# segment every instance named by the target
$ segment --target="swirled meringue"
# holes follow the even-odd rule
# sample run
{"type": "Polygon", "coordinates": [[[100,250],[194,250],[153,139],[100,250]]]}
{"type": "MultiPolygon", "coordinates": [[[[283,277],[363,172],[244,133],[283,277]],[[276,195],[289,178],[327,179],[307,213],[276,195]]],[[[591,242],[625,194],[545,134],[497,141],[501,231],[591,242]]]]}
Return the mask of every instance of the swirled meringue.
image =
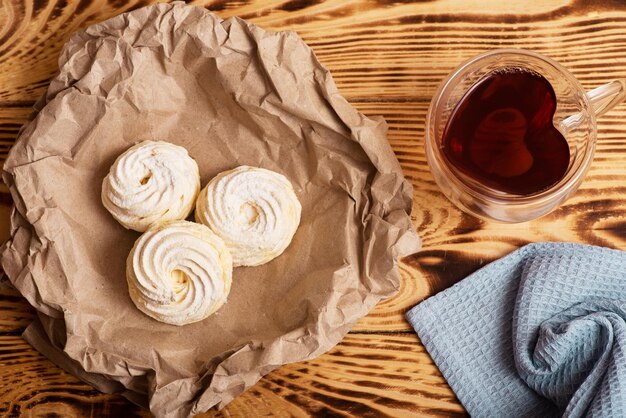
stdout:
{"type": "Polygon", "coordinates": [[[176,325],[184,325],[202,320],[215,312],[225,303],[231,287],[233,266],[231,255],[223,241],[204,225],[186,221],[170,221],[152,225],[135,243],[127,259],[126,273],[130,297],[139,310],[153,318],[165,323],[176,325]]]}
{"type": "Polygon", "coordinates": [[[200,178],[197,164],[188,154],[185,148],[170,143],[159,141],[143,141],[130,148],[118,157],[103,181],[101,197],[104,206],[120,224],[127,228],[142,232],[156,222],[185,219],[193,209],[193,205],[200,190],[200,178]]]}
{"type": "Polygon", "coordinates": [[[206,225],[224,240],[232,255],[234,266],[257,266],[268,262],[278,256],[288,247],[299,225],[301,214],[301,205],[290,182],[285,176],[269,170],[246,166],[242,166],[235,169],[217,174],[200,193],[197,199],[195,217],[197,221],[206,225]]]}

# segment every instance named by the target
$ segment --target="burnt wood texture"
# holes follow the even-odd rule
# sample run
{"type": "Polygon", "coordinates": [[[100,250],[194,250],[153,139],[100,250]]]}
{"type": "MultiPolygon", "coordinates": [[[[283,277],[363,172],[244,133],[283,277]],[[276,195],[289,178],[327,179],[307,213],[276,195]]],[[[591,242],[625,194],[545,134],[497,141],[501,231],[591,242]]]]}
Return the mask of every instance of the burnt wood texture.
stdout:
{"type": "MultiPolygon", "coordinates": [[[[365,115],[383,115],[389,124],[389,140],[414,188],[413,221],[423,241],[424,249],[401,262],[402,285],[398,295],[379,304],[338,346],[318,359],[280,367],[221,411],[211,411],[200,416],[240,417],[273,416],[455,417],[467,415],[402,315],[415,303],[451,285],[483,265],[527,243],[539,241],[572,241],[626,249],[626,105],[619,106],[598,120],[598,143],[593,165],[579,191],[554,213],[524,224],[504,225],[477,220],[456,209],[439,191],[427,167],[423,147],[424,123],[428,105],[438,83],[461,61],[489,49],[510,47],[536,50],[561,62],[589,89],[626,74],[626,3],[620,0],[532,0],[512,2],[497,0],[335,0],[221,0],[192,2],[224,17],[239,16],[270,30],[290,30],[298,32],[331,71],[342,94],[365,115]]],[[[0,165],[56,70],[59,50],[72,32],[113,16],[152,3],[144,0],[0,0],[0,165]]],[[[5,283],[0,283],[0,417],[146,417],[151,415],[118,396],[102,394],[63,371],[32,349],[19,335],[36,314],[22,297],[5,283]]],[[[9,237],[10,196],[5,185],[0,185],[0,242],[9,237]]]]}

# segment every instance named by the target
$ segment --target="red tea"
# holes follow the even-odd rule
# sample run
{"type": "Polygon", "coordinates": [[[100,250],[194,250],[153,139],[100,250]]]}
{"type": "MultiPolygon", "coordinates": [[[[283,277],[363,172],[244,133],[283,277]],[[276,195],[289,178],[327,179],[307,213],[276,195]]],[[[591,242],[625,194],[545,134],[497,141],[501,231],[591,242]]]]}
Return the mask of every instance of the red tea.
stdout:
{"type": "Polygon", "coordinates": [[[476,83],[462,98],[452,113],[443,134],[443,153],[454,166],[468,176],[489,187],[503,192],[520,195],[534,194],[550,187],[562,179],[568,168],[570,153],[566,138],[553,126],[553,116],[556,109],[556,95],[550,83],[541,75],[526,69],[518,68],[506,68],[490,73],[476,83]]]}

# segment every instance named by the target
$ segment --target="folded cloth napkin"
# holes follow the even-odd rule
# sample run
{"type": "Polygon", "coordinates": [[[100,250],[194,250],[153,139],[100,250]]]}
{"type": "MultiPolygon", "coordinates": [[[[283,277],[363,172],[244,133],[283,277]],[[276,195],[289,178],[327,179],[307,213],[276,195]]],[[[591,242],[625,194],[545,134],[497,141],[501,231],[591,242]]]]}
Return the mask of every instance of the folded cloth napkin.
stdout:
{"type": "Polygon", "coordinates": [[[542,243],[528,245],[486,266],[452,287],[422,302],[407,313],[407,317],[458,398],[473,417],[626,417],[626,252],[578,244],[542,243]]]}

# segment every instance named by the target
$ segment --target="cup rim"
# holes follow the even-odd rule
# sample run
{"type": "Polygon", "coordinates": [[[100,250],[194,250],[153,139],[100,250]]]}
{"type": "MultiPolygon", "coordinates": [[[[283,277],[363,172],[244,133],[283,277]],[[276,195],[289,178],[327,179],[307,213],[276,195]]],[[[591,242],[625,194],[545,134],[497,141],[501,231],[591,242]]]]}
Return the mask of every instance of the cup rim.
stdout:
{"type": "MultiPolygon", "coordinates": [[[[578,169],[570,175],[565,175],[559,182],[540,192],[528,195],[519,195],[507,194],[477,183],[479,189],[472,187],[458,175],[444,156],[439,151],[440,158],[435,158],[443,164],[448,177],[462,192],[495,205],[505,206],[548,203],[556,198],[554,196],[567,195],[578,187],[588,169],[595,150],[595,140],[591,140],[585,148],[585,153],[578,169]]],[[[529,56],[545,62],[554,67],[563,74],[582,92],[587,92],[575,76],[565,67],[550,57],[530,50],[510,48],[502,48],[489,50],[474,56],[464,61],[448,74],[446,78],[440,84],[430,104],[426,117],[427,125],[425,131],[425,143],[427,147],[435,148],[437,138],[431,138],[430,126],[432,122],[433,113],[439,107],[442,94],[459,74],[469,66],[479,61],[494,56],[507,54],[521,56],[529,56]]],[[[592,110],[589,114],[594,132],[596,131],[596,115],[592,110]]],[[[581,96],[587,108],[594,109],[585,93],[581,96]]]]}

